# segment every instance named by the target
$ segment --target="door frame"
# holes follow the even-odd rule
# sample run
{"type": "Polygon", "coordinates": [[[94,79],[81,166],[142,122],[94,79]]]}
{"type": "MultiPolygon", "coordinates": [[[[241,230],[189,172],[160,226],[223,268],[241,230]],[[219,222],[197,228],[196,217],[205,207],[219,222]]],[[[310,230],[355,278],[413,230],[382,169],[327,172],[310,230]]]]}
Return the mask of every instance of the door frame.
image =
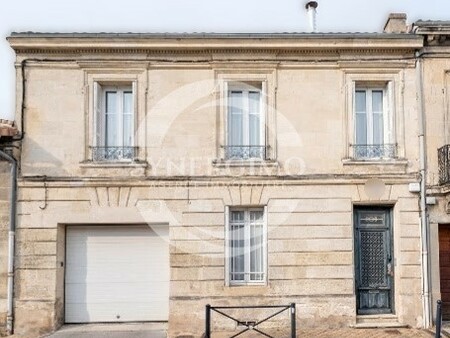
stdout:
{"type": "Polygon", "coordinates": [[[355,204],[353,207],[353,235],[354,257],[354,277],[355,299],[355,311],[357,316],[375,315],[371,313],[364,313],[362,314],[358,313],[359,309],[358,280],[358,274],[357,269],[359,268],[359,264],[358,260],[359,256],[357,243],[356,228],[358,222],[357,215],[357,210],[376,211],[382,211],[387,213],[387,217],[386,220],[388,224],[389,241],[390,249],[390,255],[392,264],[392,268],[394,272],[393,276],[391,278],[390,305],[390,313],[379,313],[385,315],[394,314],[396,313],[395,306],[395,276],[396,264],[394,245],[394,238],[393,227],[394,223],[393,216],[393,205],[381,205],[359,204],[355,204]]]}

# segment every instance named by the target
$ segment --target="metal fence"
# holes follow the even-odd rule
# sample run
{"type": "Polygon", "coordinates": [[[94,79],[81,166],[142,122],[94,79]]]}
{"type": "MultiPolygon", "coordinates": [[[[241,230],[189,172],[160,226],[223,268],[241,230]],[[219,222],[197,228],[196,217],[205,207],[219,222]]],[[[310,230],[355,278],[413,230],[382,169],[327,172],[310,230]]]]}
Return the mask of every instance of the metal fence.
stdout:
{"type": "Polygon", "coordinates": [[[397,144],[352,144],[353,150],[353,158],[358,159],[367,159],[386,158],[390,159],[391,158],[396,158],[397,154],[397,144]]]}
{"type": "Polygon", "coordinates": [[[110,161],[133,160],[136,156],[137,151],[137,147],[126,147],[122,146],[118,147],[106,146],[101,147],[92,147],[92,158],[94,162],[110,161]]]}
{"type": "Polygon", "coordinates": [[[439,175],[439,183],[442,184],[450,183],[450,145],[446,145],[438,149],[438,155],[439,175]]]}
{"type": "Polygon", "coordinates": [[[224,150],[224,155],[225,159],[230,160],[241,160],[258,159],[263,160],[267,158],[267,148],[269,147],[263,146],[252,146],[254,145],[246,146],[233,146],[221,146],[224,150]]]}
{"type": "Polygon", "coordinates": [[[296,303],[292,303],[288,305],[278,305],[256,306],[216,306],[206,305],[205,328],[205,338],[211,338],[212,329],[211,326],[211,316],[213,311],[235,322],[239,326],[245,327],[244,329],[229,337],[232,338],[237,337],[248,331],[254,331],[266,337],[275,338],[258,327],[264,323],[282,313],[289,310],[290,318],[290,332],[291,330],[290,338],[296,338],[296,303]],[[260,320],[250,321],[243,321],[236,318],[231,315],[224,312],[225,311],[234,309],[274,309],[273,313],[260,320]]]}

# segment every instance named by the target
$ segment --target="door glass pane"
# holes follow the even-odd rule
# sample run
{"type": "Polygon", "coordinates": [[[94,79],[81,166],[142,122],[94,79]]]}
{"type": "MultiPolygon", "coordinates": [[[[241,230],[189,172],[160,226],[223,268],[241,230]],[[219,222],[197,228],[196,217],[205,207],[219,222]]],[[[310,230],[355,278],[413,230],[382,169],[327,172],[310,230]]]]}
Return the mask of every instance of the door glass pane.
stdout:
{"type": "Polygon", "coordinates": [[[355,137],[356,144],[363,145],[368,144],[367,135],[367,123],[366,100],[366,91],[356,91],[355,100],[355,114],[356,124],[355,128],[356,138],[355,137]]]}
{"type": "Polygon", "coordinates": [[[105,146],[109,147],[118,145],[118,135],[117,131],[118,127],[117,110],[117,92],[111,91],[107,91],[105,97],[106,124],[105,133],[105,146]]]}
{"type": "Polygon", "coordinates": [[[229,105],[228,109],[229,113],[228,124],[228,145],[233,146],[239,146],[243,145],[243,100],[242,91],[231,91],[229,95],[229,105]]]}

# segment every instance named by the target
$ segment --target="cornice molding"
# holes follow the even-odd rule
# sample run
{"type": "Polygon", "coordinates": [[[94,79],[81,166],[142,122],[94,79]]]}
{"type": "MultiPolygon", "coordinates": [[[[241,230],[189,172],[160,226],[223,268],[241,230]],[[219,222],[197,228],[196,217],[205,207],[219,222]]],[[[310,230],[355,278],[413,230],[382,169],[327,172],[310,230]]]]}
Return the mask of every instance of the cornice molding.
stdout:
{"type": "MultiPolygon", "coordinates": [[[[68,56],[82,60],[89,60],[89,55],[94,55],[106,58],[113,56],[122,57],[125,55],[142,55],[140,62],[150,60],[156,57],[173,58],[205,57],[205,61],[209,60],[220,59],[227,55],[237,56],[241,59],[252,59],[253,56],[269,58],[275,60],[291,57],[303,57],[308,56],[318,58],[334,58],[336,62],[339,58],[357,55],[369,59],[378,59],[388,57],[392,57],[404,59],[413,58],[415,49],[411,49],[403,48],[399,49],[391,48],[371,48],[326,49],[225,49],[181,50],[159,50],[137,49],[52,49],[48,50],[44,49],[20,49],[15,51],[17,55],[23,57],[30,55],[50,56],[55,57],[68,56]]],[[[384,60],[389,62],[389,59],[384,60]]]]}
{"type": "Polygon", "coordinates": [[[254,54],[269,53],[300,54],[323,53],[340,53],[344,52],[359,53],[409,53],[413,50],[423,48],[423,38],[413,35],[406,35],[395,38],[383,35],[361,36],[351,34],[343,36],[338,35],[323,37],[300,36],[296,37],[282,36],[266,38],[251,37],[243,38],[236,37],[224,38],[207,37],[203,38],[140,38],[112,37],[106,36],[102,38],[88,37],[69,37],[59,36],[53,37],[31,36],[12,36],[7,39],[17,54],[22,54],[26,53],[33,54],[41,53],[46,54],[97,54],[101,53],[112,54],[199,54],[216,54],[225,53],[229,54],[244,53],[254,54]]]}

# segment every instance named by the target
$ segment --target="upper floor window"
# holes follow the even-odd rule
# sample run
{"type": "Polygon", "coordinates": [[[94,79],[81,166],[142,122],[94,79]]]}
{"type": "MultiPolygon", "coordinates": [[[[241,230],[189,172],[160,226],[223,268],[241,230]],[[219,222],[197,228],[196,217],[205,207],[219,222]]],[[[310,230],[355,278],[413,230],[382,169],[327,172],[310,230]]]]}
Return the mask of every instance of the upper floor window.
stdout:
{"type": "Polygon", "coordinates": [[[262,160],[266,159],[265,116],[265,106],[263,103],[263,95],[262,82],[229,82],[227,93],[227,142],[224,147],[225,151],[225,159],[231,159],[246,160],[257,159],[262,160]]]}
{"type": "Polygon", "coordinates": [[[131,84],[111,85],[104,85],[96,84],[96,106],[95,145],[93,148],[93,161],[114,161],[131,160],[135,158],[135,149],[134,134],[135,130],[134,123],[134,100],[133,87],[131,84]]]}
{"type": "Polygon", "coordinates": [[[357,86],[355,89],[354,102],[354,116],[355,126],[353,150],[353,157],[359,159],[393,158],[396,157],[396,146],[393,134],[393,128],[392,117],[390,111],[387,86],[368,87],[357,86]]]}
{"type": "Polygon", "coordinates": [[[233,209],[229,211],[228,237],[228,261],[229,283],[233,285],[250,284],[263,284],[266,280],[266,240],[265,213],[263,209],[255,209],[233,209]]]}

